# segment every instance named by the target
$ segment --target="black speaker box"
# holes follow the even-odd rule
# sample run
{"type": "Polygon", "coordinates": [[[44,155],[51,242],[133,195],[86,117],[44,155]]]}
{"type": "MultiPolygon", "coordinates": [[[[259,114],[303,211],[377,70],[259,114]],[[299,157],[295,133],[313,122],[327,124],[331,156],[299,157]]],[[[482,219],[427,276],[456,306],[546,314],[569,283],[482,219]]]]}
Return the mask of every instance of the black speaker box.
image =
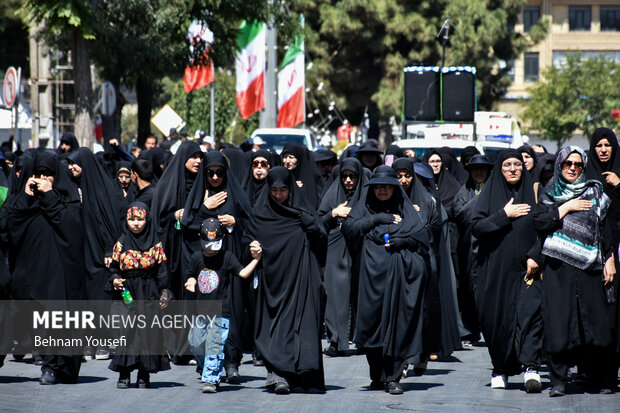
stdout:
{"type": "Polygon", "coordinates": [[[404,112],[405,120],[418,121],[434,121],[440,119],[439,102],[439,73],[434,71],[411,71],[405,73],[405,97],[404,112]]]}
{"type": "Polygon", "coordinates": [[[442,74],[442,98],[443,120],[448,121],[466,121],[473,122],[475,109],[475,75],[467,71],[451,71],[442,74]]]}

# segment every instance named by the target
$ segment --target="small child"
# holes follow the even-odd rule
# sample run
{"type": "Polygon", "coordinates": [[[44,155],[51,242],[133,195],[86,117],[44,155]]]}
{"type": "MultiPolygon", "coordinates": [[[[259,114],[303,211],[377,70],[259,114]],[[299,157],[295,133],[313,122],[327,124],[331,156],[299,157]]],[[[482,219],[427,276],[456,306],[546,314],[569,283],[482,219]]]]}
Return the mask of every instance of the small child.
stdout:
{"type": "Polygon", "coordinates": [[[221,379],[224,357],[224,346],[228,336],[230,311],[230,294],[231,276],[238,275],[243,278],[247,278],[252,274],[262,255],[262,250],[259,243],[255,241],[250,244],[250,252],[253,260],[244,268],[230,251],[220,251],[223,237],[227,234],[226,228],[221,222],[214,218],[209,218],[202,222],[200,235],[202,251],[198,251],[191,256],[185,287],[189,292],[196,293],[197,300],[220,300],[222,304],[222,317],[217,317],[214,322],[203,326],[196,326],[191,329],[189,337],[191,349],[202,368],[202,393],[216,393],[221,379]]]}
{"type": "MultiPolygon", "coordinates": [[[[133,202],[127,212],[124,232],[114,246],[110,268],[112,273],[112,285],[118,293],[124,288],[128,289],[134,300],[159,300],[159,307],[164,308],[171,296],[168,286],[168,273],[165,261],[166,257],[161,243],[157,238],[156,232],[152,226],[150,214],[146,205],[140,202],[133,202]]],[[[119,373],[117,388],[125,389],[130,387],[130,371],[138,369],[137,384],[138,388],[150,388],[150,374],[170,369],[169,360],[164,350],[162,334],[148,333],[143,329],[126,329],[125,334],[130,337],[135,344],[129,347],[117,347],[116,353],[112,359],[109,368],[119,373]],[[158,346],[162,349],[160,355],[144,354],[139,344],[148,342],[150,347],[158,346]]]]}

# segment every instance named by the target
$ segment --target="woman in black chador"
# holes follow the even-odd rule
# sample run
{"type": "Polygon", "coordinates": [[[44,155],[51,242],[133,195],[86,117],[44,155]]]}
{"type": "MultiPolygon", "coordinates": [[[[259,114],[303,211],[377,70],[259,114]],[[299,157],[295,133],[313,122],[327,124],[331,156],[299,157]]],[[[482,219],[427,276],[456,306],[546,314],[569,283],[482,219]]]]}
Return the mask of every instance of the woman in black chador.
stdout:
{"type": "Polygon", "coordinates": [[[585,153],[575,145],[559,150],[555,163],[554,176],[544,189],[534,217],[534,223],[544,239],[542,250],[544,261],[542,288],[544,331],[544,345],[547,355],[552,387],[550,397],[564,396],[570,366],[577,364],[584,369],[587,378],[595,391],[608,394],[615,388],[616,371],[610,371],[609,366],[613,366],[612,352],[613,338],[613,310],[615,305],[607,301],[606,290],[612,283],[615,273],[613,251],[618,245],[611,245],[609,236],[605,231],[605,220],[610,201],[599,181],[585,178],[584,166],[587,162],[585,153]]]}
{"type": "MultiPolygon", "coordinates": [[[[152,202],[152,211],[154,226],[166,252],[170,287],[175,299],[181,300],[185,297],[183,257],[182,252],[183,239],[180,222],[183,217],[185,204],[202,164],[203,154],[198,143],[185,141],[181,144],[159,180],[156,189],[152,202]]],[[[166,337],[168,350],[172,356],[173,363],[182,364],[189,362],[189,358],[182,355],[184,353],[190,353],[186,338],[178,334],[173,334],[166,337]]]]}
{"type": "MultiPolygon", "coordinates": [[[[14,299],[31,300],[78,300],[85,299],[84,282],[84,251],[82,247],[82,226],[80,216],[80,199],[75,185],[71,182],[65,169],[61,167],[54,152],[37,150],[28,158],[20,176],[20,192],[15,195],[8,207],[7,222],[11,245],[9,262],[12,275],[12,295],[14,299]]],[[[41,384],[55,384],[59,382],[77,382],[82,355],[72,356],[46,353],[43,357],[41,384]]]]}
{"type": "Polygon", "coordinates": [[[323,190],[323,181],[320,173],[311,153],[307,148],[297,143],[292,142],[286,144],[282,151],[282,165],[292,172],[298,185],[306,200],[313,210],[317,209],[320,203],[323,190]]]}
{"type": "Polygon", "coordinates": [[[353,273],[359,276],[359,289],[356,328],[354,341],[366,354],[370,369],[371,390],[385,389],[391,394],[403,394],[403,389],[399,383],[406,360],[423,352],[422,332],[423,328],[423,299],[429,242],[424,223],[401,188],[394,169],[388,166],[378,166],[372,174],[366,196],[352,208],[341,229],[353,258],[353,273]]]}
{"type": "MultiPolygon", "coordinates": [[[[229,251],[240,260],[242,256],[242,246],[241,241],[251,207],[246,195],[232,172],[227,159],[222,152],[212,151],[207,153],[194,185],[185,204],[185,211],[181,223],[184,241],[183,257],[184,263],[189,263],[192,254],[200,250],[200,228],[203,221],[209,218],[215,218],[225,225],[229,233],[224,239],[222,249],[229,251]]],[[[224,363],[229,383],[238,383],[240,379],[238,370],[242,357],[244,348],[251,349],[251,340],[246,311],[246,302],[249,280],[239,277],[235,277],[231,280],[230,289],[230,299],[231,307],[229,335],[225,347],[226,359],[224,363]]]]}
{"type": "Polygon", "coordinates": [[[244,239],[247,243],[256,240],[262,245],[263,255],[257,271],[258,279],[258,299],[255,324],[255,344],[268,370],[267,387],[274,386],[275,393],[286,394],[295,386],[325,390],[320,338],[321,322],[321,282],[320,265],[324,265],[326,237],[322,224],[314,209],[308,205],[295,181],[293,174],[284,167],[274,167],[268,172],[267,184],[256,203],[244,239]]]}
{"type": "Polygon", "coordinates": [[[472,213],[472,234],[478,239],[479,247],[477,259],[479,267],[476,290],[476,300],[481,330],[487,345],[493,366],[491,389],[505,389],[508,376],[520,374],[526,368],[524,378],[526,391],[538,393],[541,389],[540,377],[537,371],[542,361],[542,321],[540,313],[540,280],[536,278],[539,268],[538,246],[531,209],[536,204],[532,177],[526,170],[520,151],[511,149],[500,153],[491,175],[481,192],[472,213]]]}
{"type": "MultiPolygon", "coordinates": [[[[147,306],[155,306],[151,310],[157,311],[157,307],[164,307],[170,296],[168,285],[168,272],[165,264],[166,258],[163,248],[152,226],[151,217],[146,204],[139,202],[133,202],[127,211],[124,232],[113,247],[112,262],[111,268],[113,275],[110,280],[114,290],[119,291],[126,287],[134,300],[149,301],[143,304],[147,306]]],[[[117,388],[128,388],[130,384],[130,372],[138,368],[137,387],[146,388],[150,386],[150,374],[170,369],[168,356],[164,355],[163,336],[157,329],[135,328],[122,333],[129,336],[127,340],[128,346],[117,347],[117,351],[108,368],[119,373],[117,388]],[[160,355],[155,354],[157,349],[161,349],[160,355]],[[143,349],[148,345],[149,351],[143,349]]],[[[117,307],[126,312],[124,305],[117,301],[117,307]]]]}
{"type": "Polygon", "coordinates": [[[325,321],[327,337],[330,345],[325,350],[325,354],[331,356],[343,355],[344,350],[349,349],[349,341],[351,334],[351,302],[356,303],[356,299],[352,301],[351,292],[357,294],[357,280],[352,280],[351,273],[351,257],[341,232],[340,227],[355,203],[359,201],[365,189],[367,178],[360,162],[354,158],[347,158],[341,162],[339,179],[334,182],[324,196],[318,212],[328,233],[328,250],[324,278],[327,297],[325,313],[325,321]]]}

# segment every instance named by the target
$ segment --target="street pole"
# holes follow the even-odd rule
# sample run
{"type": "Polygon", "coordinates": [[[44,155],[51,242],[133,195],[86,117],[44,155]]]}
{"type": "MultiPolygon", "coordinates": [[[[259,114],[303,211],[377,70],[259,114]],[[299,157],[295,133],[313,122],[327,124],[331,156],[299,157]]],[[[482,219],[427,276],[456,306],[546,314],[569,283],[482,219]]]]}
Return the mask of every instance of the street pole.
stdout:
{"type": "Polygon", "coordinates": [[[211,107],[210,128],[210,135],[214,140],[215,138],[215,79],[211,84],[211,107]]]}
{"type": "Polygon", "coordinates": [[[276,56],[277,48],[276,50],[277,33],[272,20],[267,29],[267,61],[265,85],[265,110],[261,111],[260,116],[260,128],[276,128],[277,112],[277,96],[276,92],[277,84],[276,74],[277,54],[276,56]]]}

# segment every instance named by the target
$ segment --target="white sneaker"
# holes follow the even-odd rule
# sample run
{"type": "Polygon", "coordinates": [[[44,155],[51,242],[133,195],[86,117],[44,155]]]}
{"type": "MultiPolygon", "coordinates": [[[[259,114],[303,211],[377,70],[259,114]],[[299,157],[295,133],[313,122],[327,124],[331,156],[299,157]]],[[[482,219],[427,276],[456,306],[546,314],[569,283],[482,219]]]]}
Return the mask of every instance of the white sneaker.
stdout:
{"type": "Polygon", "coordinates": [[[505,389],[506,387],[507,381],[507,377],[504,375],[496,375],[498,376],[493,376],[491,380],[491,388],[494,389],[505,389]]]}
{"type": "Polygon", "coordinates": [[[542,387],[539,374],[536,370],[528,367],[524,374],[524,383],[527,393],[537,393],[541,392],[542,387]]]}

